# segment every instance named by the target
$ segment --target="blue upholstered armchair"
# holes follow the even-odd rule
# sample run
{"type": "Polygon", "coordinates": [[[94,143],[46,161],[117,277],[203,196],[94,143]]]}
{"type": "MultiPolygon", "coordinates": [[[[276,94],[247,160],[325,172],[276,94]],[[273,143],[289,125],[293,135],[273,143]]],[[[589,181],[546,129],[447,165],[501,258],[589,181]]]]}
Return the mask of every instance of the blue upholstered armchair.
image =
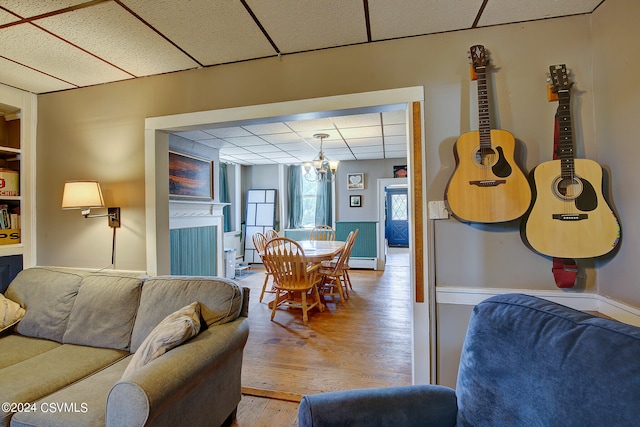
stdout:
{"type": "Polygon", "coordinates": [[[542,299],[524,295],[509,294],[491,298],[477,305],[473,310],[462,351],[456,390],[444,386],[422,385],[376,389],[351,390],[304,396],[299,407],[299,426],[484,426],[640,426],[640,328],[583,313],[542,299]]]}

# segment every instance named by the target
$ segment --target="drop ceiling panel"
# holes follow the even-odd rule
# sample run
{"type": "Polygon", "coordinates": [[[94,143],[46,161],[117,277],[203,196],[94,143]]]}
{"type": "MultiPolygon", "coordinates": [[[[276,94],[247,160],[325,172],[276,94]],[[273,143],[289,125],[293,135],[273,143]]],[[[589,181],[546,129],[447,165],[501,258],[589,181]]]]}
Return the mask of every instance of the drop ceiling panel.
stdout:
{"type": "Polygon", "coordinates": [[[265,145],[266,141],[257,136],[250,135],[252,136],[238,137],[229,137],[224,139],[228,142],[235,145],[244,147],[248,146],[252,146],[265,145]]]}
{"type": "Polygon", "coordinates": [[[275,134],[290,133],[291,129],[285,124],[281,122],[276,122],[274,123],[261,124],[251,125],[247,125],[243,126],[244,129],[256,135],[266,135],[275,134]]]}
{"type": "Polygon", "coordinates": [[[380,40],[463,29],[471,27],[482,4],[483,0],[466,0],[462,1],[440,0],[403,0],[402,7],[398,7],[398,3],[385,0],[369,0],[369,6],[372,40],[380,40]]]}
{"type": "Polygon", "coordinates": [[[211,65],[276,55],[276,53],[240,1],[216,0],[192,0],[188,1],[162,0],[122,0],[126,5],[166,36],[204,65],[211,65]]]}
{"type": "Polygon", "coordinates": [[[407,142],[407,137],[405,136],[385,136],[384,141],[386,146],[387,145],[401,144],[406,146],[407,142]]]}
{"type": "Polygon", "coordinates": [[[30,92],[39,93],[63,90],[75,88],[75,87],[64,82],[39,72],[22,66],[0,57],[0,81],[11,86],[21,88],[29,88],[30,92]]]}
{"type": "Polygon", "coordinates": [[[370,126],[369,127],[349,128],[344,128],[339,131],[348,142],[352,138],[375,137],[382,137],[382,126],[370,126]]]}
{"type": "Polygon", "coordinates": [[[261,135],[261,138],[270,143],[275,144],[279,144],[300,143],[305,141],[296,133],[287,133],[285,134],[279,134],[261,135]]]}
{"type": "Polygon", "coordinates": [[[243,148],[234,146],[223,146],[220,150],[221,155],[222,154],[229,155],[250,154],[250,151],[247,150],[243,148]]]}
{"type": "Polygon", "coordinates": [[[131,76],[82,51],[63,41],[29,24],[24,24],[0,29],[0,44],[3,56],[37,70],[43,70],[47,73],[74,85],[84,86],[126,79],[131,76]]]}
{"type": "Polygon", "coordinates": [[[3,10],[0,10],[0,25],[6,24],[12,22],[18,21],[20,19],[15,16],[15,15],[8,13],[3,10]]]}
{"type": "Polygon", "coordinates": [[[82,4],[87,2],[87,0],[49,0],[45,1],[39,0],[4,0],[0,3],[3,7],[16,13],[24,18],[28,18],[44,14],[58,10],[82,4]]]}
{"type": "Polygon", "coordinates": [[[284,0],[275,1],[257,0],[246,0],[248,4],[280,50],[284,53],[296,52],[359,43],[367,42],[366,24],[362,0],[330,0],[316,1],[284,0]]]}
{"type": "Polygon", "coordinates": [[[346,116],[342,116],[334,117],[333,120],[334,124],[339,128],[350,128],[359,127],[374,126],[378,126],[382,125],[380,113],[368,113],[366,114],[352,115],[346,116]]]}
{"type": "Polygon", "coordinates": [[[385,138],[388,137],[402,136],[406,136],[406,124],[397,124],[395,125],[385,125],[384,128],[384,134],[385,138]]]}
{"type": "Polygon", "coordinates": [[[251,136],[252,134],[241,127],[225,127],[227,128],[208,129],[204,131],[209,134],[219,138],[238,137],[247,136],[251,136]]]}
{"type": "Polygon", "coordinates": [[[407,119],[407,114],[405,110],[395,110],[397,111],[382,112],[382,119],[383,125],[405,124],[407,119]]]}
{"type": "Polygon", "coordinates": [[[117,4],[109,2],[38,20],[37,24],[124,70],[136,76],[144,76],[194,68],[199,65],[164,39],[150,28],[117,4]]]}
{"type": "Polygon", "coordinates": [[[489,0],[478,23],[481,26],[485,26],[499,24],[507,22],[516,22],[548,18],[583,13],[589,13],[593,11],[602,0],[520,0],[516,2],[509,0],[489,0]]]}
{"type": "Polygon", "coordinates": [[[185,131],[181,132],[175,132],[175,135],[195,141],[203,140],[212,138],[212,135],[203,131],[185,131]]]}
{"type": "Polygon", "coordinates": [[[317,119],[294,121],[287,121],[286,124],[293,130],[297,132],[306,132],[310,131],[312,132],[316,132],[320,129],[324,130],[335,130],[332,120],[329,118],[321,118],[317,119]]]}
{"type": "Polygon", "coordinates": [[[389,151],[385,153],[385,158],[389,159],[396,158],[406,158],[407,154],[406,151],[389,151]]]}
{"type": "Polygon", "coordinates": [[[283,151],[278,147],[270,144],[266,144],[264,145],[251,147],[251,151],[255,153],[259,153],[264,155],[266,156],[270,156],[272,152],[273,153],[278,153],[283,151]]]}

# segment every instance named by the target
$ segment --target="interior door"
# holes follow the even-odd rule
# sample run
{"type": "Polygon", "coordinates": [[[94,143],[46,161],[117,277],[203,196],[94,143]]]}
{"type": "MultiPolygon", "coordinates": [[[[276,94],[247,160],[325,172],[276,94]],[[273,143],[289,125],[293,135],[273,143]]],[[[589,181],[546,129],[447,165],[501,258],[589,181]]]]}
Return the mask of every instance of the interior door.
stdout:
{"type": "Polygon", "coordinates": [[[408,210],[408,193],[407,188],[386,188],[385,219],[385,236],[389,246],[408,247],[409,243],[408,210]]]}

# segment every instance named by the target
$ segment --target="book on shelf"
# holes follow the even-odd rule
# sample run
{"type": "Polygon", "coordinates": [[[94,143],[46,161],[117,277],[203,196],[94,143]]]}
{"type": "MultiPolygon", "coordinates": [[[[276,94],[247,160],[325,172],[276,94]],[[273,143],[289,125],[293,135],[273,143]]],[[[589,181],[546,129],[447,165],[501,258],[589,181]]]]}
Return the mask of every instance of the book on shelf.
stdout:
{"type": "Polygon", "coordinates": [[[0,204],[0,229],[20,229],[20,218],[19,209],[15,209],[10,212],[9,210],[9,206],[5,204],[0,204]]]}

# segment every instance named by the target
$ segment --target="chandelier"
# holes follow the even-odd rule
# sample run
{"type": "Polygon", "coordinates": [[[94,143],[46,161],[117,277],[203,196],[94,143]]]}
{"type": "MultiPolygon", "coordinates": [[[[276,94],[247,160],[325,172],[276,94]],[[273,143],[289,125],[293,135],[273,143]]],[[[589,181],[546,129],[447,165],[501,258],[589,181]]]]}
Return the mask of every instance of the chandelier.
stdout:
{"type": "Polygon", "coordinates": [[[315,138],[320,139],[320,150],[318,156],[313,161],[304,163],[305,172],[305,180],[318,182],[327,181],[332,181],[338,166],[339,161],[332,161],[325,157],[323,150],[323,139],[324,139],[330,136],[325,133],[319,133],[312,136],[315,138]],[[314,175],[312,172],[312,166],[315,173],[314,175]]]}

